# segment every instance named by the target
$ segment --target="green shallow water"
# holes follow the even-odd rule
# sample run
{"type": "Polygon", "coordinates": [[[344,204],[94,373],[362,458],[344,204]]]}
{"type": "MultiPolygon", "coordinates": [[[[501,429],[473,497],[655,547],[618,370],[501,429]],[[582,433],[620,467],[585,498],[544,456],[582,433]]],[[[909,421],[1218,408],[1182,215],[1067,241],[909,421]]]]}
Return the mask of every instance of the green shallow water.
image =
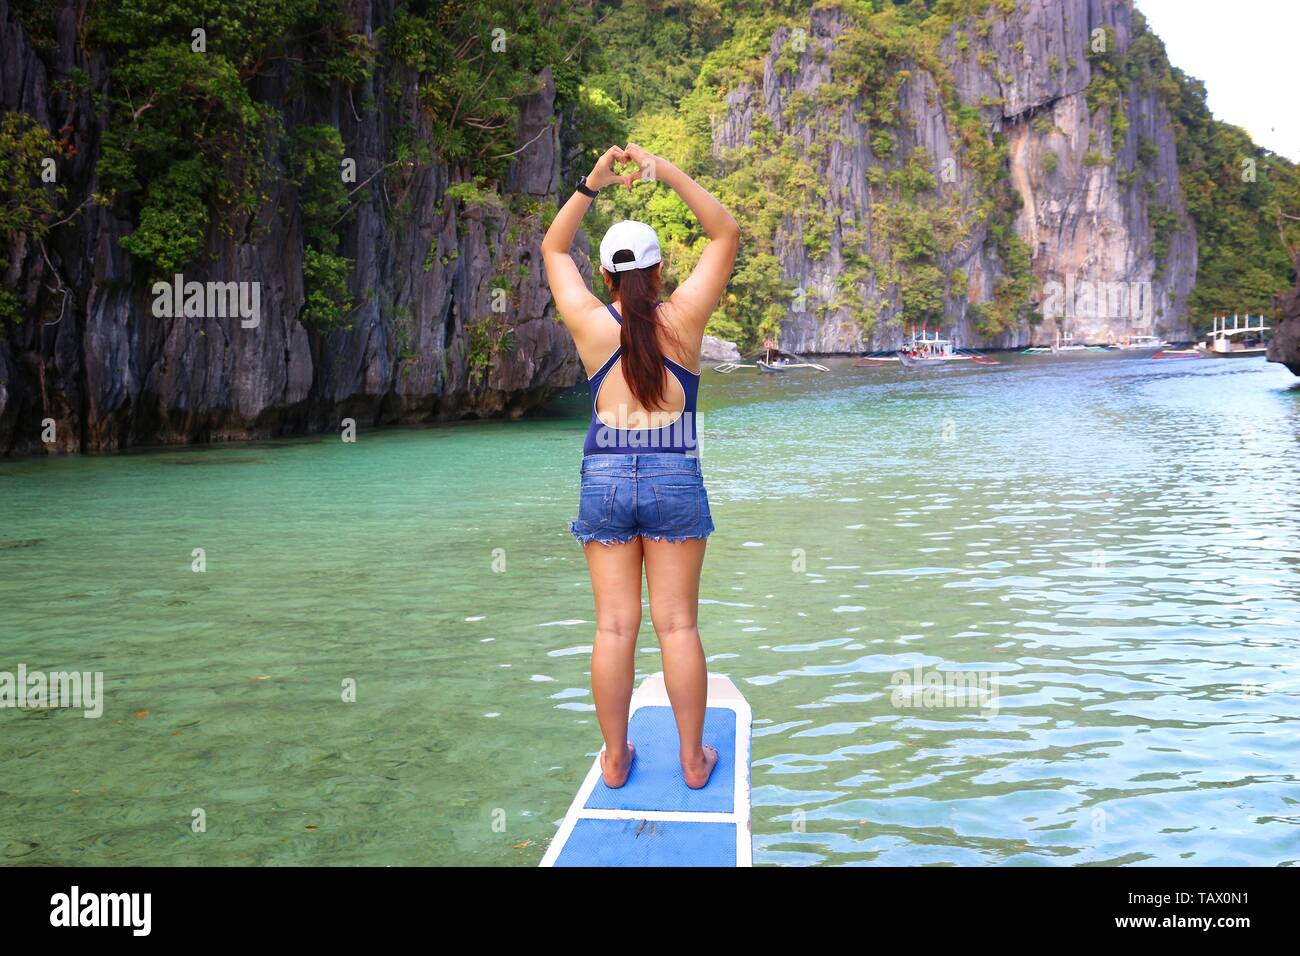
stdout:
{"type": "MultiPolygon", "coordinates": [[[[706,375],[702,395],[705,474],[715,523],[702,582],[701,628],[712,669],[731,675],[754,706],[754,846],[762,864],[1285,864],[1300,860],[1300,537],[1300,392],[1287,370],[1258,361],[1169,361],[1092,354],[1058,359],[1013,356],[991,369],[863,370],[835,361],[832,373],[706,375]],[[993,701],[899,695],[891,682],[920,668],[921,676],[967,672],[997,682],[993,701]]],[[[106,703],[99,720],[66,710],[0,710],[0,862],[11,864],[536,864],[600,743],[587,681],[593,611],[584,561],[566,526],[575,509],[586,400],[572,393],[539,419],[363,433],[355,445],[332,438],[88,458],[0,462],[0,669],[103,671],[106,703]],[[205,549],[206,572],[191,571],[193,549],[205,549]],[[191,831],[194,810],[205,812],[206,832],[191,831]],[[342,701],[344,682],[355,681],[356,703],[342,701]]],[[[637,661],[640,677],[661,669],[647,613],[637,661]]]]}

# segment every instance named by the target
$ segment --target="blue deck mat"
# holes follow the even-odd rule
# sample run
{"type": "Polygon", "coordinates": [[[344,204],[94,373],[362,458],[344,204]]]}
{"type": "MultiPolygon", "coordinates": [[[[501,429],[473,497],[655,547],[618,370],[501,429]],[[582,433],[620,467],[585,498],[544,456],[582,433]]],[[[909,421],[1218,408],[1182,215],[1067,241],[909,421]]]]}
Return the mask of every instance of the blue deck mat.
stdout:
{"type": "Polygon", "coordinates": [[[708,823],[664,821],[579,819],[555,863],[557,867],[593,866],[699,866],[732,867],[736,865],[736,825],[732,823],[708,823]]]}
{"type": "MultiPolygon", "coordinates": [[[[629,722],[628,738],[637,751],[633,768],[626,785],[612,790],[599,778],[586,804],[585,809],[651,810],[665,811],[732,812],[734,808],[736,713],[728,708],[707,708],[702,740],[719,751],[719,759],[707,785],[698,791],[686,787],[680,766],[678,734],[670,706],[651,706],[638,709],[629,722]]],[[[734,865],[734,858],[726,865],[734,865]]]]}

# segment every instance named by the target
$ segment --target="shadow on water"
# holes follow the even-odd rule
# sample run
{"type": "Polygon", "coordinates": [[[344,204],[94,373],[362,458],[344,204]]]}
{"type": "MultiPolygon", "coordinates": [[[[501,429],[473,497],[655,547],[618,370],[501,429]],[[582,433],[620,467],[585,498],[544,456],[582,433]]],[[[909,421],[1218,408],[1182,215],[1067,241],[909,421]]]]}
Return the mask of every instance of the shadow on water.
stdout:
{"type": "Polygon", "coordinates": [[[28,539],[0,539],[0,551],[16,550],[30,548],[38,546],[45,542],[46,538],[32,538],[28,539]]]}

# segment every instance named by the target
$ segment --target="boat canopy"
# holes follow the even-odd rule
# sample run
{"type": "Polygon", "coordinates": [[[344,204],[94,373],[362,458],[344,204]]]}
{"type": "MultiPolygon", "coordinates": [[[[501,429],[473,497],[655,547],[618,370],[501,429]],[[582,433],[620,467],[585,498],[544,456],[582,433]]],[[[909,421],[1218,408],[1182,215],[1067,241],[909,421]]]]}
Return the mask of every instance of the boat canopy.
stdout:
{"type": "Polygon", "coordinates": [[[1253,317],[1249,315],[1243,317],[1233,314],[1232,319],[1233,325],[1228,326],[1228,315],[1214,317],[1214,326],[1212,330],[1206,333],[1206,337],[1229,337],[1243,334],[1270,331],[1270,327],[1264,324],[1265,317],[1261,315],[1253,317]],[[1252,324],[1252,319],[1258,319],[1258,324],[1252,324]]]}

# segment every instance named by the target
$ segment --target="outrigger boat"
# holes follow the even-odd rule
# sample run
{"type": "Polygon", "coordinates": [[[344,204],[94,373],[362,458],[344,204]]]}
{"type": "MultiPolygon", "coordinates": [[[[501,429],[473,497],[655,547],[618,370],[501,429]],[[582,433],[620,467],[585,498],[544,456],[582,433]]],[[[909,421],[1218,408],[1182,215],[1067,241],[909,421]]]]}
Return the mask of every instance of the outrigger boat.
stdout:
{"type": "Polygon", "coordinates": [[[1181,359],[1198,358],[1202,357],[1201,352],[1194,348],[1173,348],[1163,349],[1150,357],[1154,360],[1181,359]]]}
{"type": "Polygon", "coordinates": [[[970,358],[955,354],[951,340],[941,337],[939,331],[929,335],[923,330],[919,337],[914,336],[909,346],[899,352],[899,360],[904,367],[913,368],[970,358]]]}
{"type": "Polygon", "coordinates": [[[1266,355],[1268,343],[1265,333],[1269,331],[1263,315],[1253,317],[1249,315],[1242,317],[1234,313],[1230,327],[1227,315],[1214,317],[1213,328],[1195,348],[1205,358],[1234,358],[1266,355]]]}
{"type": "Polygon", "coordinates": [[[1161,350],[1169,347],[1169,343],[1154,335],[1129,335],[1109,347],[1112,349],[1130,351],[1161,350]]]}
{"type": "Polygon", "coordinates": [[[718,761],[707,784],[699,790],[688,789],[680,773],[678,736],[662,672],[645,679],[632,696],[627,738],[637,749],[630,774],[623,788],[609,789],[604,783],[597,756],[542,860],[540,866],[752,866],[750,771],[752,714],[748,704],[733,682],[723,675],[709,675],[703,740],[718,750],[718,761]]]}
{"type": "Polygon", "coordinates": [[[1021,354],[1052,354],[1089,351],[1098,352],[1108,351],[1106,347],[1089,345],[1068,335],[1062,338],[1061,332],[1057,330],[1053,344],[1049,346],[1034,346],[1023,349],[1021,354]]]}
{"type": "Polygon", "coordinates": [[[829,371],[828,367],[812,362],[801,356],[778,349],[769,338],[764,343],[764,348],[741,358],[755,359],[753,362],[725,363],[714,366],[715,371],[729,373],[741,368],[757,368],[760,373],[776,373],[798,368],[809,368],[819,371],[829,371]]]}
{"type": "Polygon", "coordinates": [[[861,357],[855,363],[855,367],[875,367],[891,361],[896,361],[908,368],[936,366],[947,362],[968,361],[978,365],[998,365],[997,361],[975,351],[957,349],[952,341],[942,337],[938,331],[931,334],[924,327],[919,334],[914,333],[906,346],[891,355],[875,354],[861,357]]]}

